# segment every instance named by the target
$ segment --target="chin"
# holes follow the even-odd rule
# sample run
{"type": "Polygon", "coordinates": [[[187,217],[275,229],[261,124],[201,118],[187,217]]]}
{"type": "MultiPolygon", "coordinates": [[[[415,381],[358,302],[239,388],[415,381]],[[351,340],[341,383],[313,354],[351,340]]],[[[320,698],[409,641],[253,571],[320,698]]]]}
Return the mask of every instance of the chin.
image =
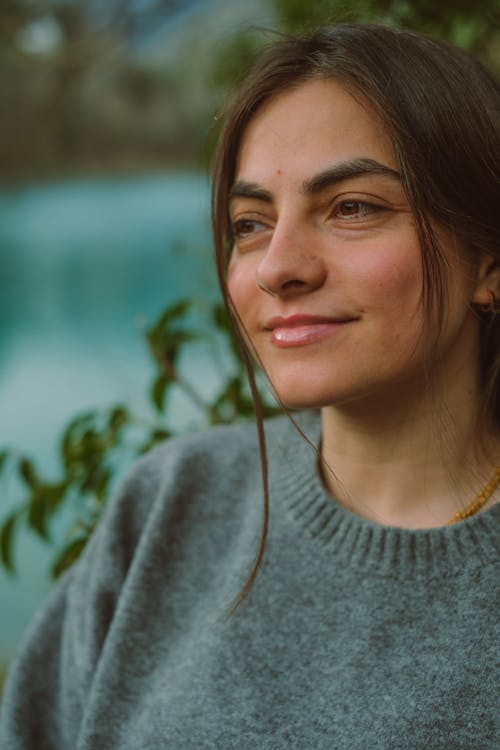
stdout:
{"type": "Polygon", "coordinates": [[[351,389],[333,389],[330,384],[330,388],[325,388],[320,386],[312,387],[310,383],[305,384],[304,381],[292,383],[273,382],[272,378],[269,378],[273,390],[281,404],[285,407],[292,410],[311,409],[316,409],[349,401],[354,397],[351,389]]]}
{"type": "Polygon", "coordinates": [[[357,404],[387,402],[394,393],[399,390],[400,384],[397,380],[387,383],[382,379],[378,379],[363,377],[353,378],[353,368],[349,368],[349,372],[335,373],[331,372],[318,374],[317,369],[314,373],[301,372],[299,376],[298,368],[294,373],[290,372],[284,377],[282,372],[273,378],[271,372],[268,377],[274,392],[282,405],[290,410],[313,409],[320,409],[326,407],[340,407],[357,404]]]}
{"type": "Polygon", "coordinates": [[[316,410],[324,408],[324,407],[339,406],[343,403],[348,403],[350,399],[342,399],[336,400],[329,398],[296,398],[292,397],[290,398],[279,398],[280,403],[287,409],[295,411],[306,410],[316,410]]]}

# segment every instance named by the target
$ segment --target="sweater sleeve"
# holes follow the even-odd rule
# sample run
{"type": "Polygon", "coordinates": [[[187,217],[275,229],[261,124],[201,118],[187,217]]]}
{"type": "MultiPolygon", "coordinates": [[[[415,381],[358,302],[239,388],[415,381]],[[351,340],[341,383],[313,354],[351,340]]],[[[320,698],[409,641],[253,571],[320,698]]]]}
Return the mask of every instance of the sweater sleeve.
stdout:
{"type": "Polygon", "coordinates": [[[122,587],[144,519],[155,491],[154,472],[148,471],[148,461],[144,462],[122,483],[101,523],[77,564],[57,584],[30,628],[19,652],[12,664],[5,688],[0,716],[0,747],[4,750],[64,750],[76,748],[85,710],[102,649],[112,623],[122,587]]]}
{"type": "Polygon", "coordinates": [[[132,469],[110,501],[103,519],[80,559],[58,583],[30,629],[9,672],[0,718],[0,750],[75,750],[88,745],[91,736],[95,747],[117,747],[100,738],[106,721],[111,729],[121,722],[110,715],[120,689],[131,687],[123,673],[129,671],[137,682],[137,673],[150,673],[144,665],[152,651],[147,647],[160,637],[181,640],[191,613],[210,590],[226,605],[236,593],[255,547],[256,528],[260,529],[260,507],[255,501],[255,477],[260,475],[254,425],[213,428],[205,434],[188,435],[168,441],[141,459],[132,469]],[[220,565],[220,551],[235,557],[237,564],[234,573],[220,565]],[[141,613],[150,612],[145,625],[141,613]],[[169,621],[168,637],[163,622],[169,621]]]}

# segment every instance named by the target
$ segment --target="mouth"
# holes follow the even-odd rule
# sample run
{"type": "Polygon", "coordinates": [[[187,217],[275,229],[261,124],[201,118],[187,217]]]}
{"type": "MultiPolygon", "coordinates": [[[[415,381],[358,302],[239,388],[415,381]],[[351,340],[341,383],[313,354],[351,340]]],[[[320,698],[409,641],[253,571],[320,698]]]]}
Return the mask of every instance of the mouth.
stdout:
{"type": "Polygon", "coordinates": [[[336,334],[348,324],[355,322],[356,318],[348,317],[331,317],[300,315],[294,315],[287,317],[274,317],[267,321],[265,329],[271,333],[270,340],[273,345],[280,348],[287,348],[303,346],[317,342],[325,338],[336,334]]]}

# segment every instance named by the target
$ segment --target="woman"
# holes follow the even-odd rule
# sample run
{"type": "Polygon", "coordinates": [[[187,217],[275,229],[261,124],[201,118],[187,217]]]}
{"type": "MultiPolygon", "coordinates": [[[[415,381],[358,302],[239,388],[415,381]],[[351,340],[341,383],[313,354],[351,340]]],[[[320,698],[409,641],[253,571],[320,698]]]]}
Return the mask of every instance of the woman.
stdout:
{"type": "Polygon", "coordinates": [[[376,26],[348,25],[278,44],[264,56],[236,94],[221,137],[214,178],[214,229],[222,287],[251,359],[259,361],[286,409],[307,411],[260,424],[260,450],[251,425],[223,428],[169,442],[144,458],[123,483],[82,560],[62,581],[32,629],[7,686],[0,736],[1,748],[331,748],[492,748],[499,744],[497,642],[500,417],[499,402],[498,306],[500,279],[498,259],[499,88],[490,75],[461,52],[420,35],[376,26]],[[261,461],[269,513],[261,530],[261,461]],[[226,606],[240,592],[239,605],[225,618],[226,606]],[[246,576],[260,541],[260,550],[248,581],[246,576]]]}

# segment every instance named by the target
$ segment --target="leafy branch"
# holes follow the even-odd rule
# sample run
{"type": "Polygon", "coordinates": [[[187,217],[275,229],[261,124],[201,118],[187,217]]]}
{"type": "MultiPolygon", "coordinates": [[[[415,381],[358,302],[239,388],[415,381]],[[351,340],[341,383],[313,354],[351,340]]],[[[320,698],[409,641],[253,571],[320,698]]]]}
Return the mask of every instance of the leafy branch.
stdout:
{"type": "MultiPolygon", "coordinates": [[[[191,343],[208,337],[191,326],[193,304],[185,298],[168,307],[145,333],[145,339],[157,369],[150,390],[150,399],[160,420],[146,424],[123,405],[114,405],[104,410],[96,410],[77,415],[66,425],[59,442],[59,477],[49,480],[31,458],[8,448],[0,452],[0,478],[10,473],[18,476],[22,489],[22,498],[0,524],[0,562],[7,571],[15,572],[14,553],[16,535],[21,528],[27,528],[43,540],[56,545],[56,555],[51,568],[52,577],[57,577],[75,562],[97,525],[107,502],[116,476],[123,466],[124,457],[138,456],[175,433],[168,420],[169,392],[175,385],[197,409],[201,416],[200,425],[232,422],[239,417],[247,417],[253,413],[252,401],[247,388],[244,370],[236,351],[230,330],[227,314],[220,304],[214,305],[211,312],[212,319],[219,336],[232,354],[230,371],[221,375],[219,388],[213,399],[207,400],[180,371],[179,358],[191,343]],[[68,529],[54,533],[54,521],[63,516],[68,529]]],[[[278,408],[263,397],[264,413],[268,415],[276,412],[278,408]]]]}

